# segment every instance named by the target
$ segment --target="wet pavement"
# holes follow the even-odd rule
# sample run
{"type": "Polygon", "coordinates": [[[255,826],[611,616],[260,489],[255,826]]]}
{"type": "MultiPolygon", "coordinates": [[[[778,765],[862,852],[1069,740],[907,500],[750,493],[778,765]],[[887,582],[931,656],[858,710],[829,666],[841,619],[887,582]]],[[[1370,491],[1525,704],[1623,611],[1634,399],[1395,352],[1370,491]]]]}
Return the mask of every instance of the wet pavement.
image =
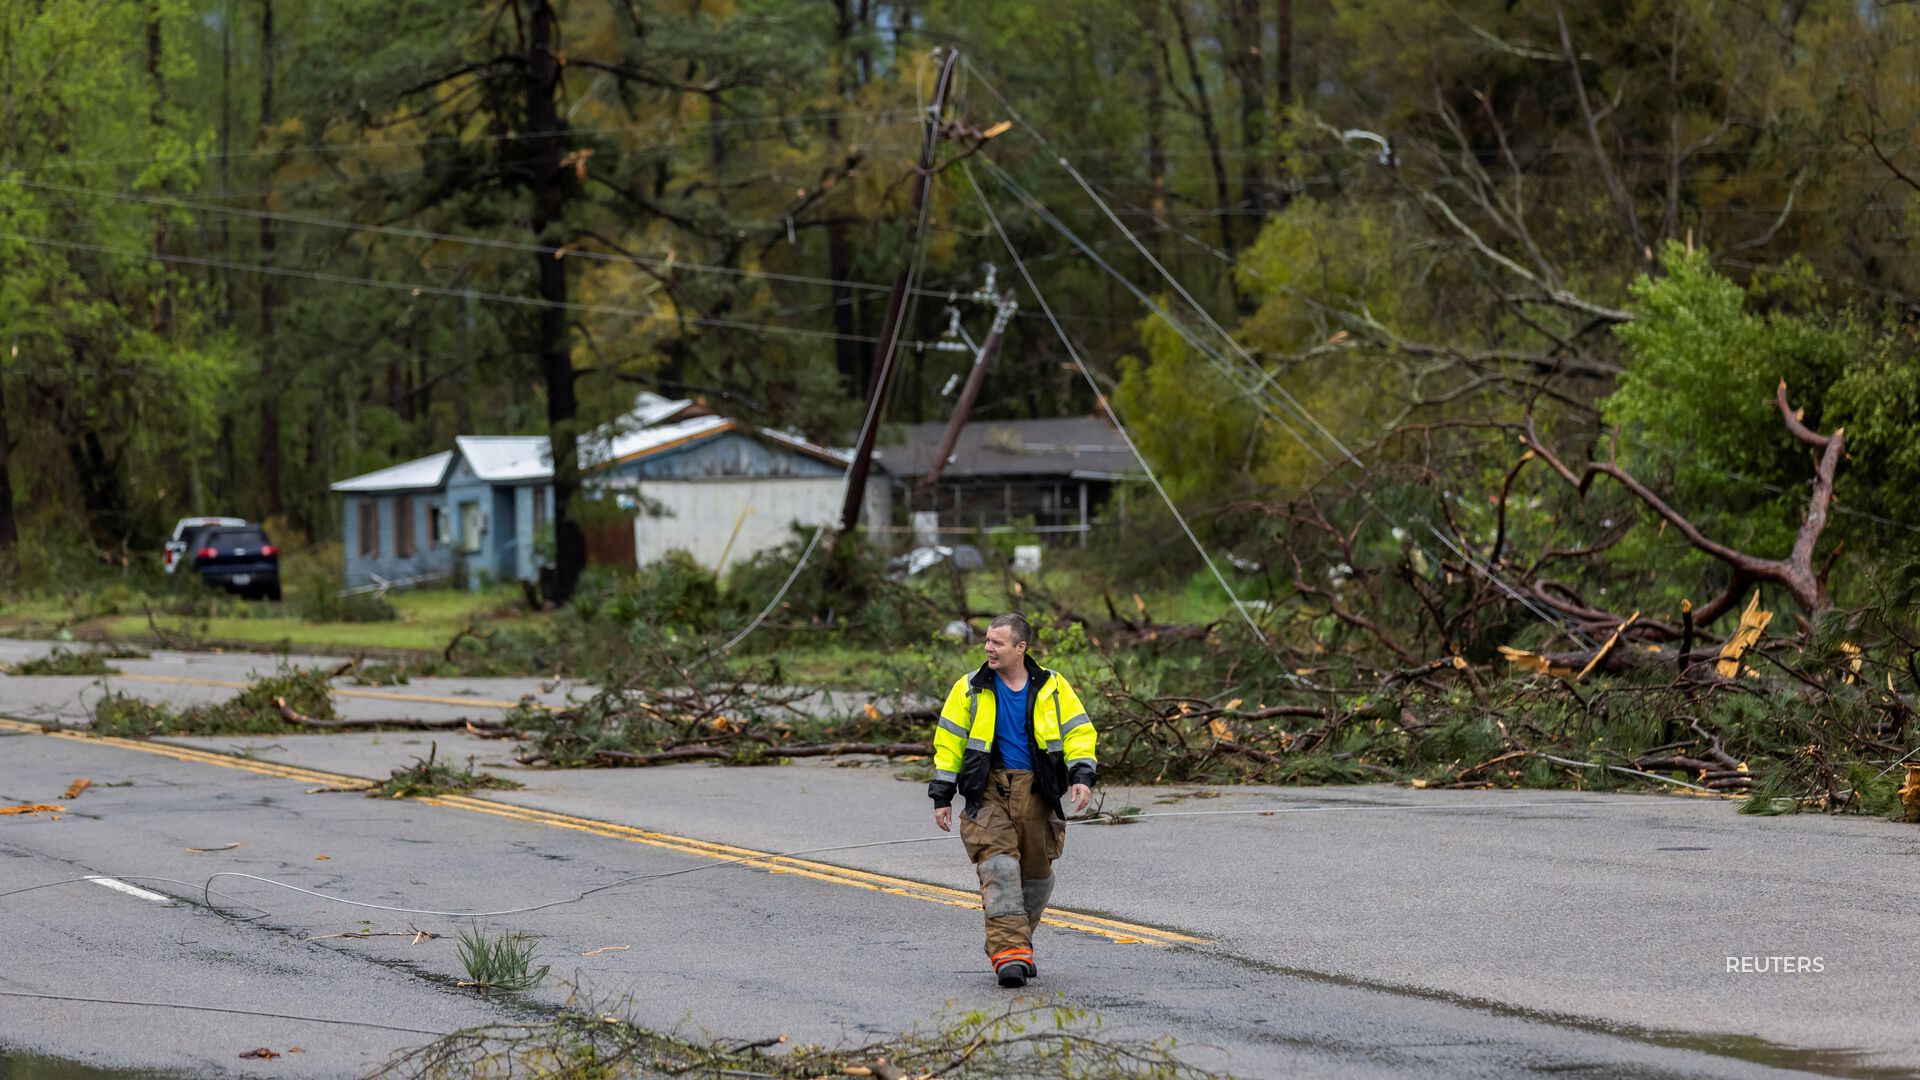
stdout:
{"type": "MultiPolygon", "coordinates": [[[[1920,883],[1920,831],[1883,821],[1815,817],[1749,818],[1720,800],[1556,792],[1438,792],[1374,786],[1324,789],[1164,788],[1103,791],[1108,803],[1147,809],[1137,825],[1071,827],[1056,904],[1202,940],[1166,948],[1050,926],[1035,939],[1044,977],[1035,989],[1097,1012],[1117,1034],[1176,1037],[1194,1060],[1244,1076],[1630,1076],[1920,1076],[1910,990],[1920,973],[1909,914],[1920,883]],[[1820,970],[1727,971],[1738,957],[1820,958],[1820,970]]],[[[869,761],[756,768],[530,771],[512,766],[509,742],[407,732],[174,740],[177,745],[287,766],[281,777],[73,739],[0,732],[0,802],[53,801],[75,776],[96,782],[61,818],[0,818],[0,890],[89,873],[157,875],[194,883],[234,870],[368,902],[453,912],[524,907],[635,874],[709,869],[608,890],[572,904],[484,921],[533,936],[554,974],[620,1000],[647,1025],[749,1040],[779,1032],[823,1042],[863,1041],[956,1007],[988,1007],[1006,999],[984,972],[976,912],[940,898],[974,884],[958,845],[931,829],[923,785],[908,766],[869,761]],[[475,760],[529,786],[486,797],[501,813],[322,792],[296,768],[374,778],[435,745],[441,760],[475,760]],[[932,837],[806,857],[847,872],[717,864],[700,841],[782,852],[932,837]],[[884,875],[909,887],[858,882],[856,874],[884,875]]],[[[267,1066],[290,1075],[358,1075],[420,1036],[356,1028],[372,1020],[435,1032],[502,1013],[459,987],[451,937],[470,919],[356,910],[245,879],[219,879],[235,899],[211,911],[193,886],[133,882],[179,900],[165,905],[85,882],[0,899],[0,991],[247,1008],[340,1021],[323,1024],[145,1006],[62,1003],[0,996],[0,1046],[197,1075],[259,1075],[264,1065],[236,1057],[256,1045],[303,1047],[267,1066]],[[441,939],[334,937],[367,921],[378,930],[439,932],[441,939]],[[244,901],[270,913],[252,922],[228,922],[244,901]]],[[[0,679],[0,714],[47,697],[35,679],[0,679]]],[[[568,991],[551,985],[522,999],[536,1008],[558,1006],[568,991]]],[[[460,688],[505,699],[509,686],[468,679],[460,688]]],[[[257,657],[192,670],[216,679],[257,657]]]]}

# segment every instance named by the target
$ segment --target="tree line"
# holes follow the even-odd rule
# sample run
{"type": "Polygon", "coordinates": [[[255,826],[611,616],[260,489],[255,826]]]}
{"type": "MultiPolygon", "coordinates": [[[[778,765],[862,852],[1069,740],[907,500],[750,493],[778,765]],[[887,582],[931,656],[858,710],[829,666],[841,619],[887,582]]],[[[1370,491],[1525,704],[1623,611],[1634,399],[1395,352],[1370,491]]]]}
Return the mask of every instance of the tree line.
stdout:
{"type": "MultiPolygon", "coordinates": [[[[1672,600],[1725,586],[1728,565],[1634,495],[1534,482],[1513,460],[1612,461],[1723,547],[1784,556],[1802,529],[1814,467],[1775,406],[1780,379],[1811,432],[1847,431],[1818,560],[1908,543],[1915,523],[1914,225],[1920,181],[1914,9],[1831,0],[1732,6],[1689,0],[1640,5],[1369,0],[1314,6],[1286,0],[768,0],[373,2],[358,0],[19,0],[0,13],[0,550],[124,560],[183,513],[237,512],[325,538],[338,527],[327,481],[438,449],[459,432],[545,433],[564,443],[651,389],[844,445],[871,390],[887,282],[906,259],[925,260],[905,338],[938,341],[950,304],[1011,258],[983,207],[995,211],[1073,343],[1068,346],[1025,293],[977,416],[1045,416],[1101,408],[1071,362],[1076,353],[1205,539],[1263,561],[1285,589],[1378,625],[1410,653],[1414,634],[1500,636],[1529,603],[1597,626],[1618,613],[1592,589],[1672,600]],[[924,238],[912,244],[904,217],[937,46],[964,54],[924,238]],[[1543,570],[1537,551],[1588,549],[1578,573],[1543,570]],[[1487,590],[1441,598],[1453,575],[1487,590]],[[1400,611],[1396,633],[1362,609],[1400,611]]],[[[943,419],[964,355],[914,347],[903,353],[888,420],[943,419]]],[[[1193,559],[1170,528],[1143,543],[1153,566],[1193,559]]],[[[576,563],[564,508],[555,525],[559,560],[576,563]]],[[[564,507],[578,480],[564,454],[554,485],[564,507]]]]}

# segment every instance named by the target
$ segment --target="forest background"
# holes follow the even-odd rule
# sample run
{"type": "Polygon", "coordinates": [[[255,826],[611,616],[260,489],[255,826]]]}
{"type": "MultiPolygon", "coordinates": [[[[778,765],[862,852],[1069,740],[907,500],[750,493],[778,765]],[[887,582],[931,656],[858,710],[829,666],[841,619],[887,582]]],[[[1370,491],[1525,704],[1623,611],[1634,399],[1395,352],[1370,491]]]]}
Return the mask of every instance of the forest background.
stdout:
{"type": "MultiPolygon", "coordinates": [[[[624,412],[637,389],[701,397],[728,413],[849,446],[872,388],[887,282],[910,259],[923,267],[905,338],[938,338],[947,294],[972,291],[991,262],[1021,301],[976,418],[1114,412],[1194,533],[1157,511],[1102,546],[1100,587],[1038,602],[1097,640],[1230,642],[1266,662],[1256,691],[1219,654],[1186,705],[1122,686],[1153,717],[1248,723],[1246,700],[1310,699],[1256,719],[1280,753],[1331,745],[1356,717],[1418,743],[1431,722],[1409,703],[1482,697],[1501,663],[1567,684],[1584,724],[1595,710],[1574,679],[1659,668],[1692,710],[1658,712],[1632,761],[1718,749],[1740,717],[1699,715],[1723,654],[1769,610],[1799,652],[1767,668],[1822,708],[1846,698],[1848,756],[1896,762],[1911,738],[1919,503],[1920,6],[1875,0],[1674,0],[1593,4],[1407,0],[954,0],[491,0],[4,0],[0,22],[0,569],[10,594],[147,560],[182,513],[243,513],[287,534],[330,540],[340,525],[328,481],[440,449],[461,432],[572,434],[624,412]],[[962,51],[924,233],[915,238],[908,203],[938,46],[962,51]],[[1205,625],[1162,628],[1126,593],[1196,579],[1219,589],[1205,625]],[[1284,717],[1325,714],[1327,729],[1302,749],[1284,717]],[[1377,689],[1356,699],[1328,689],[1334,668],[1377,689]]],[[[888,422],[943,419],[964,355],[908,349],[889,388],[888,422]]],[[[795,623],[870,601],[832,594],[796,594],[795,623]]],[[[1695,779],[1744,789],[1739,751],[1695,779]]],[[[1830,762],[1815,786],[1830,803],[1855,790],[1830,762]]],[[[576,507],[555,520],[563,566],[576,507]]],[[[1243,729],[1212,740],[1255,750],[1243,729]]]]}

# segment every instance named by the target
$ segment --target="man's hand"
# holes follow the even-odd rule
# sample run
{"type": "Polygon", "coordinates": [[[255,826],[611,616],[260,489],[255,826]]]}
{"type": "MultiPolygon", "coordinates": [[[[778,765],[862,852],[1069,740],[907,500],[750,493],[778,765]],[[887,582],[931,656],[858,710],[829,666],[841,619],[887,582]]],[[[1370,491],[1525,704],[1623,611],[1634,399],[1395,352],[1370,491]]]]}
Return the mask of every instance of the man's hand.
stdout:
{"type": "Polygon", "coordinates": [[[952,806],[936,807],[933,812],[934,824],[944,832],[952,832],[952,806]]]}
{"type": "Polygon", "coordinates": [[[1091,800],[1091,790],[1089,786],[1084,784],[1073,784],[1068,794],[1073,811],[1076,815],[1084,812],[1091,800]]]}

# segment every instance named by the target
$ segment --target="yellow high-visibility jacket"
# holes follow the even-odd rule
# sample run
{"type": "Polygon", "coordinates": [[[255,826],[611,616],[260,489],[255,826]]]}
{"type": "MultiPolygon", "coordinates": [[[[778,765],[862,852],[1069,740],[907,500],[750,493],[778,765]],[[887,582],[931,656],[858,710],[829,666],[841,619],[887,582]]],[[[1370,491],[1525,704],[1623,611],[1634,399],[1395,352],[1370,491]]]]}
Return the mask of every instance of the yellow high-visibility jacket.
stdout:
{"type": "MultiPolygon", "coordinates": [[[[984,664],[975,672],[957,680],[948,694],[934,732],[934,776],[928,791],[936,806],[950,806],[956,793],[965,800],[968,813],[976,808],[985,791],[988,774],[1002,760],[995,747],[997,703],[992,670],[984,664]]],[[[1097,771],[1096,730],[1077,694],[1063,674],[1043,668],[1027,657],[1030,753],[1034,763],[1035,791],[1060,814],[1058,802],[1071,784],[1094,785],[1097,771]]]]}

